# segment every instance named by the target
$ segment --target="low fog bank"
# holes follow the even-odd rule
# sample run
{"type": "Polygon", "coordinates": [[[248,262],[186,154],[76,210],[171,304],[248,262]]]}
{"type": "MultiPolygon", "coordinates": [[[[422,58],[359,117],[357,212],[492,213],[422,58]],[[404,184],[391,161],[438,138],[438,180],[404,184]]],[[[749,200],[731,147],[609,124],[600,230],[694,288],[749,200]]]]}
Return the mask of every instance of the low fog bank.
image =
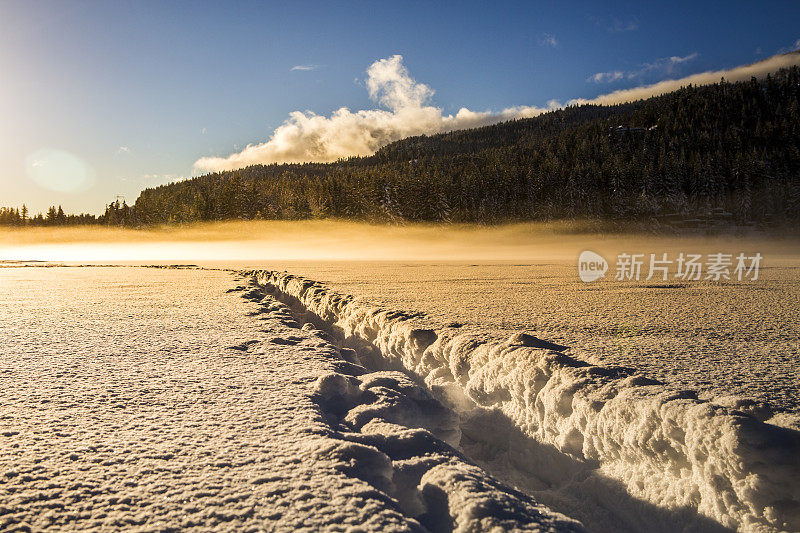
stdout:
{"type": "Polygon", "coordinates": [[[634,253],[692,252],[696,253],[737,252],[760,252],[764,257],[796,259],[800,257],[800,238],[790,235],[754,233],[745,235],[726,234],[670,236],[598,231],[597,225],[581,222],[526,223],[496,226],[462,225],[417,225],[391,226],[328,220],[308,221],[243,221],[159,227],[139,230],[91,227],[75,228],[42,228],[0,231],[0,262],[29,260],[94,263],[103,262],[192,262],[200,264],[234,267],[272,261],[572,261],[584,250],[591,250],[607,256],[623,252],[634,253]]]}

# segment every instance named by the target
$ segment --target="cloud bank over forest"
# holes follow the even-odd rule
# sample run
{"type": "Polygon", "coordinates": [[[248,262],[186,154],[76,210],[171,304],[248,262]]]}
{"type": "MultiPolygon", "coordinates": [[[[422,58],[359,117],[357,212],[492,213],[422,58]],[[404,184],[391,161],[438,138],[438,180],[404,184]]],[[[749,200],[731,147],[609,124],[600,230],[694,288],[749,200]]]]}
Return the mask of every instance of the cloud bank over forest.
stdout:
{"type": "MultiPolygon", "coordinates": [[[[370,155],[384,145],[409,136],[440,133],[460,129],[477,127],[514,119],[529,118],[560,107],[560,103],[553,99],[545,107],[525,106],[510,107],[498,112],[470,110],[462,107],[455,115],[447,114],[431,103],[435,90],[412,78],[400,54],[373,62],[367,70],[366,87],[372,100],[384,108],[351,111],[344,106],[326,117],[312,112],[293,111],[284,123],[277,128],[266,142],[249,145],[243,150],[224,157],[203,157],[194,163],[195,171],[206,172],[230,170],[256,164],[314,162],[330,162],[345,157],[370,155]]],[[[567,105],[591,103],[609,105],[641,99],[673,91],[689,84],[699,85],[715,83],[723,77],[730,82],[762,77],[781,68],[800,64],[800,51],[771,57],[759,62],[726,70],[710,71],[629,89],[620,90],[591,99],[572,99],[567,105]]]]}
{"type": "Polygon", "coordinates": [[[674,91],[690,84],[695,85],[706,85],[716,83],[722,78],[730,82],[745,81],[752,77],[761,78],[782,68],[800,65],[800,52],[797,51],[774,56],[758,62],[725,70],[709,71],[691,75],[677,79],[671,79],[648,85],[627,89],[619,90],[590,99],[578,99],[570,100],[567,104],[591,104],[610,105],[638,100],[674,91]]]}

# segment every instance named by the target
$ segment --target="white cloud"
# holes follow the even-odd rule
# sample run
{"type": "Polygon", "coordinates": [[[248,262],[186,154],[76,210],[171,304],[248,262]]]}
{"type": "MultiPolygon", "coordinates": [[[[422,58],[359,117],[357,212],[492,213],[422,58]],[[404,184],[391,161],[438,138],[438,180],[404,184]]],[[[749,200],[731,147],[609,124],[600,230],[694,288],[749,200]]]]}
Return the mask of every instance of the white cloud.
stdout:
{"type": "Polygon", "coordinates": [[[618,71],[600,72],[596,73],[589,77],[586,81],[592,81],[596,83],[603,83],[616,81],[624,78],[625,74],[621,71],[617,70],[618,71]]]}
{"type": "Polygon", "coordinates": [[[540,39],[540,44],[544,46],[554,47],[554,48],[558,46],[558,42],[553,34],[545,33],[540,39]]]}
{"type": "Polygon", "coordinates": [[[792,52],[796,51],[800,51],[800,39],[797,39],[792,45],[785,47],[782,48],[777,51],[778,54],[783,54],[792,52]]]}
{"type": "MultiPolygon", "coordinates": [[[[413,79],[404,65],[402,56],[396,55],[375,62],[368,69],[365,85],[371,98],[387,109],[373,109],[353,111],[343,107],[335,111],[329,116],[321,116],[309,111],[293,111],[284,123],[275,130],[266,142],[251,145],[226,157],[203,157],[195,162],[195,171],[222,171],[258,164],[306,162],[330,162],[345,157],[370,155],[386,144],[409,136],[438,133],[487,125],[508,120],[532,117],[562,106],[559,102],[552,100],[544,107],[528,106],[511,107],[498,112],[474,111],[462,107],[455,115],[444,114],[442,109],[429,103],[435,91],[413,79]]],[[[800,52],[772,57],[760,62],[727,70],[712,71],[605,94],[590,100],[582,99],[569,100],[568,105],[587,103],[610,105],[645,98],[672,91],[689,84],[701,85],[715,83],[723,77],[730,81],[746,80],[753,76],[761,77],[780,68],[800,64],[800,52]]],[[[690,56],[664,58],[666,63],[679,64],[694,58],[690,56]]]]}
{"type": "Polygon", "coordinates": [[[455,115],[445,115],[441,109],[430,104],[434,91],[428,86],[413,79],[404,65],[401,55],[375,61],[367,70],[366,87],[371,98],[386,109],[361,110],[353,112],[343,106],[327,117],[310,112],[293,111],[284,123],[275,130],[268,141],[251,145],[226,157],[204,157],[195,162],[195,169],[199,171],[217,171],[233,169],[255,164],[267,164],[277,162],[330,162],[344,157],[370,155],[386,144],[413,135],[430,134],[485,125],[511,119],[532,117],[559,106],[557,102],[551,102],[548,107],[520,106],[506,109],[498,113],[461,108],[455,115]]]}
{"type": "Polygon", "coordinates": [[[650,63],[643,64],[640,68],[627,73],[627,77],[630,79],[638,78],[648,73],[655,73],[659,75],[671,75],[675,74],[677,66],[691,61],[697,58],[699,54],[695,52],[685,56],[673,56],[657,59],[650,63]]]}
{"type": "Polygon", "coordinates": [[[666,59],[669,64],[677,64],[692,60],[696,58],[699,54],[696,52],[683,57],[677,56],[672,56],[666,59]]]}
{"type": "Polygon", "coordinates": [[[291,67],[290,71],[311,71],[315,70],[319,68],[319,66],[314,64],[308,64],[304,65],[296,65],[292,67],[291,67]]]}
{"type": "Polygon", "coordinates": [[[671,79],[648,85],[627,89],[620,90],[591,99],[576,99],[568,101],[569,105],[589,104],[610,105],[634,101],[674,91],[688,85],[705,85],[717,83],[724,77],[727,81],[732,82],[749,80],[751,77],[762,78],[768,74],[783,68],[800,65],[800,53],[796,52],[776,56],[754,63],[725,70],[708,71],[676,79],[671,79]]]}
{"type": "Polygon", "coordinates": [[[599,72],[590,76],[587,80],[596,83],[607,83],[617,81],[623,79],[635,79],[640,78],[647,74],[653,75],[654,74],[662,76],[676,74],[676,66],[692,61],[700,55],[696,52],[685,56],[674,56],[656,59],[655,61],[648,63],[644,63],[634,70],[626,71],[617,70],[604,72],[599,72]]]}
{"type": "Polygon", "coordinates": [[[428,86],[413,79],[407,69],[402,62],[402,56],[396,55],[386,59],[382,59],[375,62],[367,69],[366,85],[370,98],[395,112],[406,108],[420,108],[430,101],[434,93],[428,86]]]}

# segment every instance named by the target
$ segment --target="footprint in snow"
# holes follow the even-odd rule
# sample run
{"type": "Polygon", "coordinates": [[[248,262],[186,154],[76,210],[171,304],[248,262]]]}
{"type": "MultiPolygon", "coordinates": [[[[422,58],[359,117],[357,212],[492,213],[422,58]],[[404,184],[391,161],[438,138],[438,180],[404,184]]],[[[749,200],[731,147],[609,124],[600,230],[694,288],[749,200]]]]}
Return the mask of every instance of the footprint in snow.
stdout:
{"type": "Polygon", "coordinates": [[[255,340],[250,340],[237,345],[227,347],[230,349],[241,351],[247,351],[251,345],[256,343],[259,341],[255,340]]]}
{"type": "Polygon", "coordinates": [[[270,339],[270,342],[274,344],[285,345],[296,345],[303,339],[301,338],[292,336],[287,338],[275,337],[270,339]]]}

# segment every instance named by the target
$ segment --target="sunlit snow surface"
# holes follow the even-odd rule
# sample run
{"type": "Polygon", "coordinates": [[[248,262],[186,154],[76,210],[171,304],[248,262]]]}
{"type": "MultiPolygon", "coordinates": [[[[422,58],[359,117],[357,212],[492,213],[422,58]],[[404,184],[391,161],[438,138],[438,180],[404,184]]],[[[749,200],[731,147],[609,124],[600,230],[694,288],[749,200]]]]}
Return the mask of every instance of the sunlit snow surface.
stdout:
{"type": "Polygon", "coordinates": [[[580,530],[580,526],[485,474],[444,440],[457,443],[460,431],[454,414],[399,372],[373,373],[346,361],[324,332],[301,327],[284,306],[226,272],[141,268],[9,268],[0,272],[0,528],[71,530],[110,529],[173,530],[177,529],[282,530],[422,530],[580,530]]]}
{"type": "Polygon", "coordinates": [[[583,285],[572,264],[272,263],[263,266],[323,281],[355,304],[345,314],[333,291],[305,294],[306,282],[266,296],[224,271],[139,268],[0,268],[0,525],[29,525],[56,529],[197,527],[345,529],[348,525],[399,530],[573,529],[579,527],[558,512],[580,519],[593,531],[717,530],[724,525],[748,531],[792,529],[799,524],[798,433],[762,422],[792,425],[793,417],[771,418],[774,410],[798,411],[798,320],[800,278],[797,262],[772,263],[754,283],[667,285],[605,281],[583,285]],[[559,352],[534,346],[518,330],[569,347],[559,352]],[[339,347],[343,330],[354,340],[372,339],[356,353],[339,347]],[[301,329],[311,306],[331,323],[301,329]],[[291,311],[272,296],[292,304],[292,290],[306,299],[291,311]],[[666,382],[659,385],[635,376],[637,370],[666,382]],[[498,478],[529,493],[535,500],[504,485],[498,478]],[[680,388],[701,390],[701,402],[680,388]],[[604,370],[620,363],[636,371],[604,370]],[[730,395],[755,398],[746,403],[730,395]]]}
{"type": "Polygon", "coordinates": [[[358,262],[285,262],[268,265],[272,270],[284,270],[328,284],[335,290],[395,309],[424,312],[431,322],[444,325],[455,321],[469,326],[526,331],[570,347],[570,352],[592,363],[635,367],[649,376],[700,391],[707,397],[738,395],[768,402],[776,409],[800,412],[800,259],[769,257],[756,282],[623,282],[606,279],[587,284],[580,281],[574,262],[551,262],[535,264],[489,263],[358,262]]]}
{"type": "MultiPolygon", "coordinates": [[[[356,349],[358,360],[370,368],[402,369],[425,383],[436,397],[460,415],[461,447],[494,473],[534,494],[541,501],[580,519],[596,530],[716,530],[722,526],[749,531],[797,530],[800,526],[800,435],[785,416],[775,416],[765,403],[729,396],[703,399],[694,391],[650,379],[635,369],[604,364],[594,365],[550,339],[519,332],[510,333],[455,322],[443,323],[418,312],[406,312],[336,292],[317,282],[278,271],[256,271],[259,284],[304,316],[335,334],[339,341],[356,349]]],[[[437,307],[460,305],[452,296],[442,296],[437,307]]],[[[416,282],[422,287],[429,285],[418,275],[416,282]]]]}

